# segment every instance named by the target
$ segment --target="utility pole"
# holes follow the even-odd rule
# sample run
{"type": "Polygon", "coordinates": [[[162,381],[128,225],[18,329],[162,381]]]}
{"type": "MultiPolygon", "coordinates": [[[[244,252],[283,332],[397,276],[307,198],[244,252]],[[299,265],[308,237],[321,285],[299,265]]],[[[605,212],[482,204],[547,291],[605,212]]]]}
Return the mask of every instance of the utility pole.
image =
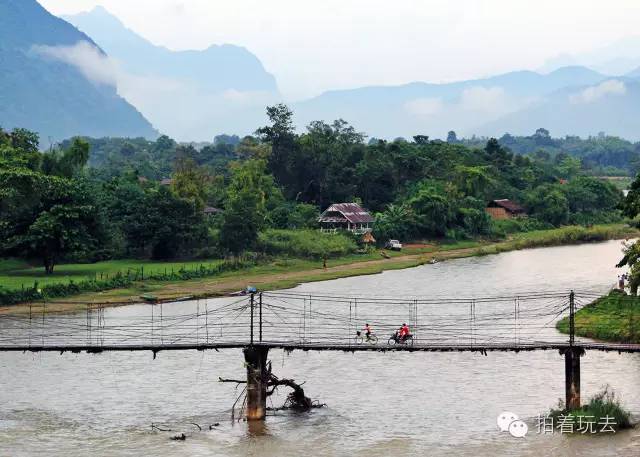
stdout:
{"type": "Polygon", "coordinates": [[[259,341],[261,344],[262,340],[263,330],[262,307],[262,292],[260,292],[259,295],[259,341]]]}
{"type": "Polygon", "coordinates": [[[570,314],[569,318],[570,336],[569,343],[572,348],[574,346],[575,334],[575,295],[572,289],[569,296],[569,306],[570,314]]]}
{"type": "Polygon", "coordinates": [[[254,298],[255,294],[251,292],[250,301],[250,344],[253,345],[254,343],[254,298]]]}

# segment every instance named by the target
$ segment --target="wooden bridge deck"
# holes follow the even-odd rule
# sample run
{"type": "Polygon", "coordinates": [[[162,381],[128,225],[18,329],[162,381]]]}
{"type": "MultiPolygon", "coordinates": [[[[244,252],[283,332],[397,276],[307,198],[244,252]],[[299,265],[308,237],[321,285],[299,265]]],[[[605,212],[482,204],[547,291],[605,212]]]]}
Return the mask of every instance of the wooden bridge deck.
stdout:
{"type": "MultiPolygon", "coordinates": [[[[312,351],[371,352],[476,352],[482,353],[493,352],[517,352],[555,350],[562,351],[573,347],[578,349],[625,353],[640,353],[640,344],[585,342],[577,343],[572,346],[568,343],[543,343],[503,344],[421,344],[417,343],[413,345],[359,344],[344,344],[270,342],[266,343],[256,343],[252,346],[273,349],[312,351]]],[[[199,351],[231,349],[242,349],[251,345],[247,342],[242,343],[160,344],[125,344],[103,345],[36,345],[24,346],[14,345],[0,346],[0,352],[27,352],[88,353],[148,351],[153,352],[195,350],[199,351]]]]}

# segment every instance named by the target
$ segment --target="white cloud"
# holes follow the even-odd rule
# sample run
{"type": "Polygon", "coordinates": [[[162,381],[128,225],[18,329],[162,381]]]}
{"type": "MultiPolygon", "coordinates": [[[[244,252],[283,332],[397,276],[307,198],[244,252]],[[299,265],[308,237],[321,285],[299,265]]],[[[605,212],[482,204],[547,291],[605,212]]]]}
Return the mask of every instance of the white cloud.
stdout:
{"type": "Polygon", "coordinates": [[[262,106],[267,102],[273,100],[273,95],[266,91],[241,91],[234,89],[228,89],[223,92],[222,95],[223,100],[234,104],[246,106],[253,106],[257,105],[262,106]]]}
{"type": "Polygon", "coordinates": [[[517,102],[511,99],[502,87],[491,87],[475,86],[463,90],[457,101],[447,102],[435,97],[416,98],[405,103],[403,107],[408,113],[417,117],[425,117],[436,116],[453,120],[471,116],[476,117],[480,115],[493,117],[501,115],[511,111],[516,107],[526,103],[524,100],[517,102]]]}
{"type": "Polygon", "coordinates": [[[404,109],[411,114],[418,116],[431,116],[437,114],[444,108],[444,104],[440,98],[417,98],[404,103],[404,109]]]}
{"type": "Polygon", "coordinates": [[[168,78],[156,75],[140,75],[127,72],[117,60],[107,56],[94,45],[86,41],[82,41],[70,46],[34,46],[31,51],[42,58],[55,60],[74,66],[89,80],[97,84],[105,84],[117,88],[118,93],[137,108],[159,130],[179,140],[210,140],[216,132],[249,133],[236,130],[238,124],[258,125],[264,116],[264,106],[275,102],[274,95],[264,91],[247,91],[229,90],[218,92],[209,92],[204,95],[199,88],[185,80],[168,78]]]}
{"type": "Polygon", "coordinates": [[[578,93],[570,95],[569,99],[572,104],[585,104],[592,103],[605,97],[610,95],[617,96],[624,95],[627,89],[623,81],[613,79],[602,82],[598,85],[589,87],[578,93]]]}
{"type": "Polygon", "coordinates": [[[33,46],[32,50],[36,53],[47,58],[60,61],[76,67],[87,79],[95,83],[108,85],[117,87],[117,69],[113,62],[94,45],[86,41],[80,41],[73,46],[55,46],[39,45],[33,46]]]}
{"type": "Polygon", "coordinates": [[[492,113],[497,112],[503,112],[508,104],[507,96],[503,88],[499,87],[491,87],[487,88],[482,86],[476,86],[464,90],[461,95],[459,105],[462,110],[469,111],[476,111],[492,113]]]}
{"type": "Polygon", "coordinates": [[[89,9],[99,3],[120,18],[128,27],[154,42],[175,49],[203,49],[214,43],[231,43],[244,46],[259,57],[269,71],[276,76],[283,94],[290,100],[313,96],[325,90],[371,85],[403,84],[412,81],[438,82],[468,79],[519,69],[537,68],[549,58],[559,54],[578,55],[624,37],[637,34],[639,0],[618,0],[611,2],[596,0],[526,0],[516,1],[494,0],[401,0],[393,2],[386,0],[270,0],[38,0],[55,14],[69,14],[89,9]],[[540,24],[544,24],[544,33],[540,33],[540,24]]]}

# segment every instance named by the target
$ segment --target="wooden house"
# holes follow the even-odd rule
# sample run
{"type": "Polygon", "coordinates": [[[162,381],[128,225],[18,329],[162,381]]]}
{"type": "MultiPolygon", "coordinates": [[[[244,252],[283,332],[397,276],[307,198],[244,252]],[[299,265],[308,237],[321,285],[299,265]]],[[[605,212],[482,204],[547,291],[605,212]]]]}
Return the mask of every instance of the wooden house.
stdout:
{"type": "Polygon", "coordinates": [[[354,233],[363,234],[372,230],[374,219],[369,212],[364,209],[357,203],[337,203],[330,206],[322,213],[319,219],[322,231],[327,231],[331,232],[339,230],[347,230],[354,233]]]}
{"type": "Polygon", "coordinates": [[[525,210],[519,204],[507,199],[500,199],[498,200],[493,200],[486,206],[486,212],[494,219],[510,219],[510,218],[526,216],[525,210]]]}

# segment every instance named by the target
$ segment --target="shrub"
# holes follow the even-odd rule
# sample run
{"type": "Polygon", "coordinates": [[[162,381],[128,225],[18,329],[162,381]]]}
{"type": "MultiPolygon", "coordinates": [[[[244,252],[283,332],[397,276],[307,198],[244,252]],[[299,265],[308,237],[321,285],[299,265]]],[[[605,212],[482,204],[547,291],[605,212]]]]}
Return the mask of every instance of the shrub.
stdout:
{"type": "Polygon", "coordinates": [[[270,255],[286,255],[292,257],[317,259],[342,256],[356,252],[357,245],[353,237],[345,233],[324,234],[316,230],[292,230],[270,229],[260,233],[258,243],[261,250],[270,255]]]}
{"type": "Polygon", "coordinates": [[[523,218],[518,218],[495,220],[491,220],[491,232],[494,234],[508,234],[522,232],[527,232],[537,230],[544,230],[554,228],[551,224],[543,222],[535,218],[529,217],[521,217],[523,218]]]}
{"type": "MultiPolygon", "coordinates": [[[[632,427],[630,413],[622,407],[619,400],[614,392],[609,386],[605,386],[602,391],[593,396],[587,404],[576,410],[571,411],[567,411],[561,400],[557,409],[551,409],[549,416],[557,419],[561,416],[570,416],[574,418],[574,423],[578,424],[578,417],[586,418],[596,424],[601,423],[606,417],[613,418],[611,427],[615,430],[623,429],[632,427]]],[[[595,432],[601,431],[596,427],[595,432]]]]}

